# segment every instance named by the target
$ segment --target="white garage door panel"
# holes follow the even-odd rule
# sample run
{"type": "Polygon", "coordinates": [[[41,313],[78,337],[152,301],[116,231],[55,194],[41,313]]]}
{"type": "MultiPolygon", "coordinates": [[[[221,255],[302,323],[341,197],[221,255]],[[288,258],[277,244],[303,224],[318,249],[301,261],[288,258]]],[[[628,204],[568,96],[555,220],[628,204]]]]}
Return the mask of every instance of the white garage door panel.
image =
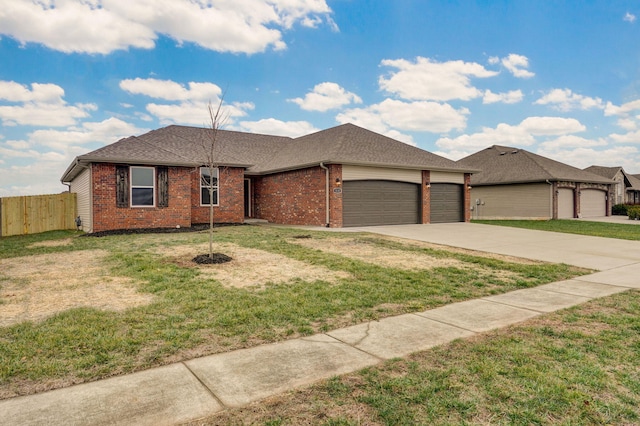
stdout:
{"type": "Polygon", "coordinates": [[[580,197],[581,217],[585,218],[606,216],[606,195],[605,191],[590,189],[582,189],[580,197]]]}

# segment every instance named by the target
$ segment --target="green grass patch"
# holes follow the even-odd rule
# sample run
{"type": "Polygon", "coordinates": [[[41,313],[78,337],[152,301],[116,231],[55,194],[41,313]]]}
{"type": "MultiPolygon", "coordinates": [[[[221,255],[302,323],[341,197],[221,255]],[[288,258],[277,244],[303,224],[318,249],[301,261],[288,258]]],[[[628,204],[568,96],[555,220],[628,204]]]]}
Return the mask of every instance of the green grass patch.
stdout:
{"type": "Polygon", "coordinates": [[[541,221],[535,220],[473,220],[473,223],[477,223],[520,228],[556,232],[576,234],[630,240],[640,240],[640,226],[629,225],[616,223],[597,222],[593,222],[582,220],[555,220],[541,221]]]}
{"type": "Polygon", "coordinates": [[[206,420],[199,420],[198,425],[217,424],[268,424],[276,420],[277,424],[346,425],[375,424],[388,425],[439,425],[462,424],[532,425],[550,424],[577,425],[640,424],[640,315],[640,291],[630,291],[534,319],[520,325],[457,341],[355,373],[333,378],[304,390],[294,392],[245,409],[230,410],[206,420]]]}
{"type": "MultiPolygon", "coordinates": [[[[420,247],[369,235],[348,233],[305,232],[315,240],[317,248],[307,248],[295,242],[300,230],[282,228],[243,226],[216,229],[215,244],[228,243],[280,255],[309,264],[344,273],[346,277],[335,281],[294,279],[290,281],[268,283],[262,288],[234,288],[202,274],[197,267],[181,265],[158,253],[158,249],[169,250],[174,247],[207,243],[208,233],[122,235],[97,238],[81,237],[72,231],[2,239],[2,261],[12,259],[27,264],[31,255],[55,253],[61,263],[65,254],[72,255],[83,250],[100,250],[107,253],[106,266],[114,276],[127,277],[138,283],[138,292],[155,295],[155,303],[118,312],[82,307],[61,312],[41,322],[25,322],[0,328],[0,397],[8,397],[144,369],[182,360],[325,331],[377,318],[433,308],[451,303],[570,278],[588,271],[564,265],[514,263],[493,258],[420,247]],[[426,269],[405,269],[380,265],[321,250],[328,238],[355,239],[355,243],[369,244],[394,250],[407,256],[425,256],[456,259],[457,266],[426,269]]],[[[12,279],[0,273],[0,287],[12,279]]],[[[8,304],[0,297],[0,309],[8,304]]]]}

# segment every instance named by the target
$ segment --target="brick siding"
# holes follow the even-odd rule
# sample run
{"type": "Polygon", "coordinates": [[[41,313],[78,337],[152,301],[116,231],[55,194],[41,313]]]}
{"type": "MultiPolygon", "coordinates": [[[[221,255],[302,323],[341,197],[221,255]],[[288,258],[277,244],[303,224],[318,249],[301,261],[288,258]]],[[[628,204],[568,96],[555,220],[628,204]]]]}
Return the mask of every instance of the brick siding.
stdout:
{"type": "Polygon", "coordinates": [[[103,163],[93,163],[92,168],[93,222],[93,232],[120,229],[133,229],[157,227],[173,227],[177,226],[186,227],[191,226],[190,191],[190,178],[189,168],[169,167],[169,206],[165,208],[151,207],[120,208],[116,207],[116,173],[115,164],[103,163]]]}
{"type": "MultiPolygon", "coordinates": [[[[313,167],[270,175],[256,177],[253,181],[254,201],[254,213],[256,218],[264,219],[272,223],[298,225],[324,226],[326,221],[325,171],[319,167],[313,167]]],[[[334,211],[331,215],[342,217],[341,212],[334,211]]]]}
{"type": "MultiPolygon", "coordinates": [[[[219,197],[219,205],[214,207],[214,223],[244,223],[244,169],[240,168],[222,167],[219,172],[219,178],[220,186],[218,195],[219,197]]],[[[191,178],[191,224],[204,224],[209,223],[210,205],[201,206],[200,183],[200,178],[199,169],[192,169],[191,178]]]]}

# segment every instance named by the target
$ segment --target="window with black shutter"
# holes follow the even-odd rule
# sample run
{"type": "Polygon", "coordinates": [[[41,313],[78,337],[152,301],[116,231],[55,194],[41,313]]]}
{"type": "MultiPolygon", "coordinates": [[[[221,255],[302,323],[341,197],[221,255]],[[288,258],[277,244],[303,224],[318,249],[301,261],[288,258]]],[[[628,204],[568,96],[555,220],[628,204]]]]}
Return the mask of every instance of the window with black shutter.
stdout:
{"type": "Polygon", "coordinates": [[[129,207],[129,167],[127,166],[118,165],[116,168],[116,204],[118,208],[124,208],[129,207]]]}
{"type": "Polygon", "coordinates": [[[160,208],[165,208],[169,206],[169,186],[168,171],[168,167],[157,167],[157,205],[160,208]]]}

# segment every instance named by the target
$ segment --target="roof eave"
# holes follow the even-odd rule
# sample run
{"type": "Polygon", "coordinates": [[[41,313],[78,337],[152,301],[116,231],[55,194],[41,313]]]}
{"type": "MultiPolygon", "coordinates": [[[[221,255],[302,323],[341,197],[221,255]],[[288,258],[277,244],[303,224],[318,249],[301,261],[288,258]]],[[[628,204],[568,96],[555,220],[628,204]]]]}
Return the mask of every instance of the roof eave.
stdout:
{"type": "Polygon", "coordinates": [[[374,162],[362,162],[331,160],[324,160],[322,161],[318,161],[283,167],[255,172],[250,170],[245,171],[245,175],[256,176],[260,176],[296,170],[318,166],[321,164],[338,164],[355,166],[372,167],[392,168],[410,170],[426,170],[442,172],[461,173],[479,173],[481,170],[464,168],[464,169],[440,167],[431,167],[423,165],[403,165],[374,162]]]}
{"type": "MultiPolygon", "coordinates": [[[[104,157],[95,158],[82,156],[76,158],[72,164],[66,170],[61,179],[61,183],[69,183],[80,173],[79,169],[85,168],[92,163],[103,163],[126,164],[136,165],[159,166],[182,167],[195,167],[207,165],[203,163],[173,161],[169,162],[163,161],[139,160],[123,159],[119,157],[106,158],[104,157]]],[[[219,167],[249,168],[254,165],[251,164],[237,163],[219,163],[219,167]]]]}

